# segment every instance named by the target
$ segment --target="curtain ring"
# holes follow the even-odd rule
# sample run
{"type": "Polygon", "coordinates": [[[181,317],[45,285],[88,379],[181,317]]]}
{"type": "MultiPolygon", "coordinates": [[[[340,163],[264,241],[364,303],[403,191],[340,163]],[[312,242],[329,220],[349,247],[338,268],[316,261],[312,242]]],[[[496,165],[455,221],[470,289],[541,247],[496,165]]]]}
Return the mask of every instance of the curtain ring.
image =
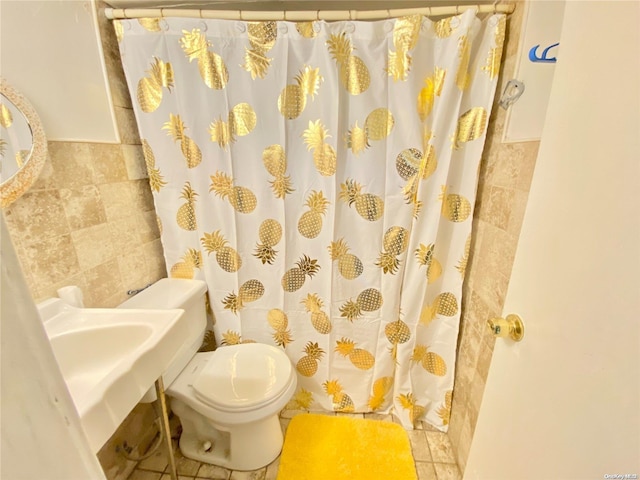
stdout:
{"type": "Polygon", "coordinates": [[[459,15],[459,5],[456,5],[456,15],[459,15]]]}
{"type": "Polygon", "coordinates": [[[198,12],[199,12],[199,15],[200,19],[203,19],[202,10],[201,8],[198,12]]]}
{"type": "Polygon", "coordinates": [[[497,13],[497,5],[499,0],[495,0],[493,4],[493,14],[496,15],[497,13]]]}
{"type": "Polygon", "coordinates": [[[126,9],[127,11],[126,7],[125,9],[122,9],[122,14],[124,19],[128,19],[126,9]]]}
{"type": "Polygon", "coordinates": [[[350,10],[348,10],[348,17],[351,22],[352,20],[352,11],[350,10]]]}
{"type": "Polygon", "coordinates": [[[240,10],[238,11],[239,15],[239,19],[242,21],[243,21],[242,12],[242,10],[240,10]]]}
{"type": "Polygon", "coordinates": [[[430,17],[432,16],[432,8],[430,5],[428,8],[428,12],[427,16],[430,17]]]}
{"type": "Polygon", "coordinates": [[[283,10],[283,21],[287,21],[287,11],[285,10],[283,10]]]}
{"type": "Polygon", "coordinates": [[[163,8],[160,8],[160,18],[163,19],[164,19],[163,8]]]}
{"type": "Polygon", "coordinates": [[[387,19],[391,19],[391,14],[389,9],[385,10],[387,11],[387,19]]]}
{"type": "Polygon", "coordinates": [[[316,21],[320,21],[320,10],[317,10],[316,13],[316,21]]]}

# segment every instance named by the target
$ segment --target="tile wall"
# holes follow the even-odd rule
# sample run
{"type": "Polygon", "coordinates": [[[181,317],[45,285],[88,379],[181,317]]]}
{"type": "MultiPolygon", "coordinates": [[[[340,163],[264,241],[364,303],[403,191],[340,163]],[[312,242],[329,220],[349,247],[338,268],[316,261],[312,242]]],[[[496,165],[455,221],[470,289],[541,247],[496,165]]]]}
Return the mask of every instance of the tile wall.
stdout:
{"type": "Polygon", "coordinates": [[[460,470],[464,471],[476,423],[493,351],[494,339],[486,326],[488,318],[501,315],[507,290],[536,160],[539,142],[529,142],[501,144],[506,111],[498,107],[497,103],[506,82],[511,79],[514,69],[521,27],[524,2],[518,0],[516,11],[509,17],[505,53],[482,161],[476,206],[474,216],[472,247],[464,287],[461,325],[452,408],[448,434],[454,449],[460,470]]]}

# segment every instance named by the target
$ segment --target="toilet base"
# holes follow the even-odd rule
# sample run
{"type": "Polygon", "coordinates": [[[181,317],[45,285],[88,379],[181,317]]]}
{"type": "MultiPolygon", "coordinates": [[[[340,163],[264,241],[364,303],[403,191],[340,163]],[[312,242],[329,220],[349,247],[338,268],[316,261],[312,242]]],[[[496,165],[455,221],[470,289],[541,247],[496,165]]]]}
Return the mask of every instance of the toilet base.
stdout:
{"type": "Polygon", "coordinates": [[[277,413],[264,419],[246,424],[227,426],[220,425],[194,410],[178,398],[171,398],[171,408],[181,420],[182,426],[182,433],[179,443],[180,450],[184,456],[197,461],[216,465],[233,470],[247,471],[261,468],[271,463],[280,454],[283,444],[283,435],[277,413]]]}

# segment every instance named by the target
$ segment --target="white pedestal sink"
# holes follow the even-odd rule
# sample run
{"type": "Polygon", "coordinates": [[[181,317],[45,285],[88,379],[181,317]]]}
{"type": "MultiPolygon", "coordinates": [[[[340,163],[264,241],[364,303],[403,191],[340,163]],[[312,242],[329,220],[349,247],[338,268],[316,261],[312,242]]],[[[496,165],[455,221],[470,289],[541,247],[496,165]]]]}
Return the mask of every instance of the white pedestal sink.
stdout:
{"type": "Polygon", "coordinates": [[[189,334],[188,324],[182,321],[184,310],[142,310],[74,308],[59,299],[50,299],[39,304],[38,308],[54,353],[80,417],[81,422],[93,451],[97,452],[154,383],[166,370],[175,355],[183,345],[189,334]]]}

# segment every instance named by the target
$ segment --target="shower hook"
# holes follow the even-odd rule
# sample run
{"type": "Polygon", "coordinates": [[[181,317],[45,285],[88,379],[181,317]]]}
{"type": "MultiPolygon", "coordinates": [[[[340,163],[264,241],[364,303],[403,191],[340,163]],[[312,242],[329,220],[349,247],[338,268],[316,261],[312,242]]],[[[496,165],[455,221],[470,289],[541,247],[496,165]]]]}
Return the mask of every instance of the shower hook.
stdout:
{"type": "Polygon", "coordinates": [[[512,79],[507,82],[507,84],[499,101],[499,106],[506,110],[520,98],[524,92],[525,86],[523,82],[513,79],[512,79]]]}

